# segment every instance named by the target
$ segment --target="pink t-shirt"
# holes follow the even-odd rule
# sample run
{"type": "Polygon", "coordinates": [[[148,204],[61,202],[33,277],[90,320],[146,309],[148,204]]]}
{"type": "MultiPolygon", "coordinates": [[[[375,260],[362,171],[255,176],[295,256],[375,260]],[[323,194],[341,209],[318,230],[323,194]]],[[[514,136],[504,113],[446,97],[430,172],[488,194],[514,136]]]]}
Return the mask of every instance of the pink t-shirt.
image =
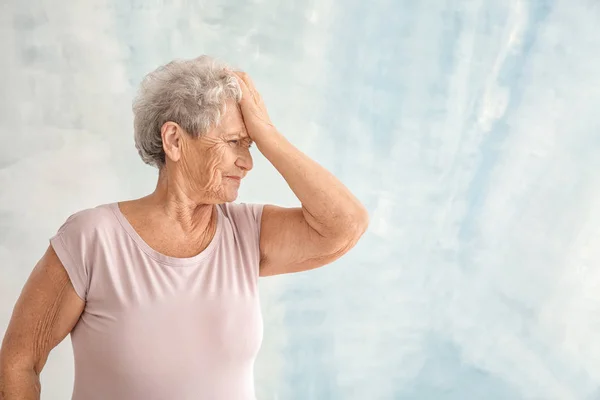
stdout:
{"type": "Polygon", "coordinates": [[[50,241],[70,277],[77,294],[86,301],[84,312],[71,333],[75,362],[74,400],[255,400],[253,366],[262,341],[263,329],[258,292],[260,223],[263,206],[229,203],[218,206],[218,222],[215,237],[204,251],[192,258],[174,258],[159,253],[148,246],[127,221],[116,202],[81,211],[69,217],[50,241]]]}

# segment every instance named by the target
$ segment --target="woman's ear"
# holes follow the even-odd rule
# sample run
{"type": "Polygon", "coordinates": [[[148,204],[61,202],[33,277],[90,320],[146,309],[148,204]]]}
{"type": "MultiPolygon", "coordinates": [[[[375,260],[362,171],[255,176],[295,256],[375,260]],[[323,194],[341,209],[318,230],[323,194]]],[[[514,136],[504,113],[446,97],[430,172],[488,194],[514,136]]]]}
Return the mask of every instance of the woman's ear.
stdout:
{"type": "Polygon", "coordinates": [[[167,157],[173,161],[176,162],[180,160],[182,155],[182,130],[180,126],[176,123],[170,121],[166,121],[161,128],[161,133],[163,149],[167,157]]]}

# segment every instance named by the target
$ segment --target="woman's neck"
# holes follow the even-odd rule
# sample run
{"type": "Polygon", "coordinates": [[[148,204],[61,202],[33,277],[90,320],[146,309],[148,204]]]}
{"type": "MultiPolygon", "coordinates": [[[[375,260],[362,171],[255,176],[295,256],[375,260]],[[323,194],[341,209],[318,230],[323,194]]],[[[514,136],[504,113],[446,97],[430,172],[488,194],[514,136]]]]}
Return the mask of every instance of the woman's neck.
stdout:
{"type": "Polygon", "coordinates": [[[199,199],[192,198],[181,189],[181,186],[169,180],[169,177],[164,168],[160,170],[157,184],[154,192],[142,199],[144,203],[162,214],[171,221],[180,225],[182,230],[190,232],[209,231],[212,223],[216,223],[216,212],[215,205],[207,202],[203,202],[199,199]]]}

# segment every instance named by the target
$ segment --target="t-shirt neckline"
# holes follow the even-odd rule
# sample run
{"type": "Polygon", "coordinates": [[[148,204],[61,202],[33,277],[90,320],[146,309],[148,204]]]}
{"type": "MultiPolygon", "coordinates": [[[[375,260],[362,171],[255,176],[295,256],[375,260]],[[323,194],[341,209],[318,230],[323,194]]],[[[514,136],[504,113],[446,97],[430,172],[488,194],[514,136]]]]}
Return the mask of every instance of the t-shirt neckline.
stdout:
{"type": "Polygon", "coordinates": [[[141,250],[153,259],[163,264],[171,266],[193,266],[204,260],[212,254],[219,244],[222,230],[223,217],[221,208],[217,204],[217,225],[214,236],[206,248],[198,254],[191,257],[181,258],[168,256],[157,251],[148,245],[141,237],[129,222],[120,209],[118,202],[108,204],[123,228],[134,241],[141,250]]]}

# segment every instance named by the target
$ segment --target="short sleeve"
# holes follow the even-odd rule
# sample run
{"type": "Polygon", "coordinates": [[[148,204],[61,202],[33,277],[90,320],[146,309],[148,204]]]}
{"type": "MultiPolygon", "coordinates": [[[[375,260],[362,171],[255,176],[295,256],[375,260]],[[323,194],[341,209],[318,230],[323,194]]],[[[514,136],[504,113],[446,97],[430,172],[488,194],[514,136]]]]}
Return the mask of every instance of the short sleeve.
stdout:
{"type": "Polygon", "coordinates": [[[260,204],[236,203],[226,203],[225,207],[225,211],[229,218],[235,232],[235,236],[240,240],[240,244],[243,248],[243,254],[247,261],[252,261],[251,264],[258,269],[260,258],[260,238],[261,222],[264,205],[260,204]]]}
{"type": "Polygon", "coordinates": [[[86,238],[84,226],[82,226],[82,219],[80,215],[74,214],[67,219],[54,236],[50,238],[50,242],[54,250],[64,267],[78,296],[82,299],[86,300],[89,283],[88,276],[88,267],[86,258],[88,254],[87,248],[90,241],[86,238]]]}
{"type": "Polygon", "coordinates": [[[259,240],[260,238],[261,222],[264,205],[262,204],[243,204],[248,210],[251,217],[254,229],[255,229],[256,236],[259,240]]]}

